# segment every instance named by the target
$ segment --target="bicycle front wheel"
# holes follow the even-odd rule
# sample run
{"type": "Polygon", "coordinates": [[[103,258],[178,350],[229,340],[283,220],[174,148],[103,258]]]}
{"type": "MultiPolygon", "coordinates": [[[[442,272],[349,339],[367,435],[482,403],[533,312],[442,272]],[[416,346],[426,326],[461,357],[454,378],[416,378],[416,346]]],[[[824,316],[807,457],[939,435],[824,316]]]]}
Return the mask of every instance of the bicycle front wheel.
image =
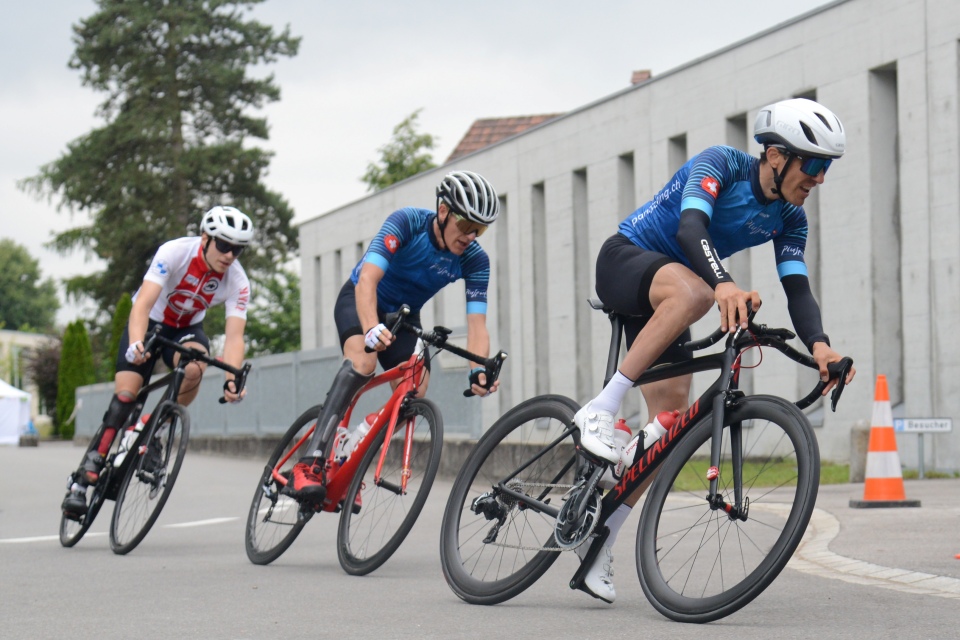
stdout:
{"type": "Polygon", "coordinates": [[[78,518],[68,517],[65,512],[61,512],[61,519],[59,533],[60,542],[62,546],[68,548],[76,545],[90,527],[100,510],[105,499],[105,482],[100,482],[89,490],[90,497],[86,512],[78,518]]]}
{"type": "Polygon", "coordinates": [[[559,508],[566,493],[573,487],[577,460],[573,437],[573,417],[579,406],[568,398],[552,395],[527,400],[504,414],[475,445],[456,479],[444,513],[441,531],[441,562],[444,575],[453,592],[464,601],[475,604],[497,604],[520,594],[545,573],[560,554],[554,536],[556,518],[528,507],[520,500],[501,491],[503,486],[559,508]]]}
{"type": "Polygon", "coordinates": [[[805,415],[790,402],[771,396],[754,396],[743,399],[726,414],[721,445],[721,460],[718,490],[727,505],[735,503],[733,479],[736,464],[742,471],[742,517],[732,517],[708,504],[709,482],[706,478],[712,443],[712,421],[709,415],[688,434],[665,460],[645,502],[638,531],[637,546],[638,573],[645,594],[658,611],[675,621],[705,623],[730,615],[756,598],[784,568],[798,545],[813,512],[819,484],[819,453],[815,435],[805,415]]]}
{"type": "Polygon", "coordinates": [[[364,455],[346,493],[338,530],[338,558],[343,569],[351,575],[366,575],[381,566],[398,548],[413,526],[423,507],[433,483],[439,466],[443,440],[442,415],[434,403],[425,399],[412,399],[399,417],[378,477],[376,473],[386,441],[386,428],[382,429],[364,455]],[[409,466],[405,469],[403,459],[406,433],[413,430],[409,466]],[[406,474],[407,478],[405,490],[401,484],[406,474]]]}
{"type": "Polygon", "coordinates": [[[248,558],[254,564],[265,565],[274,561],[290,547],[313,512],[301,512],[299,503],[292,497],[282,493],[283,485],[274,478],[272,472],[281,460],[285,461],[279,473],[289,481],[292,477],[292,469],[302,456],[296,449],[307,444],[307,435],[315,427],[320,411],[320,405],[308,409],[294,421],[273,451],[258,481],[249,512],[245,532],[245,545],[248,558]]]}
{"type": "Polygon", "coordinates": [[[110,544],[114,553],[122,555],[130,552],[141,542],[156,521],[171,492],[176,480],[186,452],[189,438],[189,416],[185,408],[173,402],[165,402],[157,410],[145,432],[138,441],[140,445],[136,457],[129,466],[119,489],[110,529],[110,544]]]}

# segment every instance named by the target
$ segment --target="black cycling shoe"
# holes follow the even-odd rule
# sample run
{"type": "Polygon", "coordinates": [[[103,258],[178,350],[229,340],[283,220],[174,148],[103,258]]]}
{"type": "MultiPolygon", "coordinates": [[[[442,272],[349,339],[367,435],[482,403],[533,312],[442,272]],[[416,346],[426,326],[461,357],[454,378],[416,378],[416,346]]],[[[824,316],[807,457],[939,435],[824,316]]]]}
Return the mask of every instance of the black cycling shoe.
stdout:
{"type": "Polygon", "coordinates": [[[65,497],[61,507],[65,515],[73,519],[77,519],[86,514],[87,509],[86,492],[81,490],[69,491],[65,497]]]}

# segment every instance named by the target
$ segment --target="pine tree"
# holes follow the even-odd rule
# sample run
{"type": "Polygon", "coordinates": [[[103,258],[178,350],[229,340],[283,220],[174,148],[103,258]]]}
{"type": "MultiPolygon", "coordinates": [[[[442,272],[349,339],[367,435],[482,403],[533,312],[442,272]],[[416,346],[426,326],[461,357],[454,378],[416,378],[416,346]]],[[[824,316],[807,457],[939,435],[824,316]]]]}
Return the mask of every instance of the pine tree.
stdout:
{"type": "Polygon", "coordinates": [[[69,65],[80,71],[83,84],[108,95],[97,112],[106,123],[72,142],[60,158],[42,167],[39,174],[19,184],[41,196],[59,196],[59,207],[89,215],[89,223],[58,234],[51,243],[61,254],[89,250],[107,263],[103,272],[71,278],[66,283],[69,294],[92,297],[104,313],[120,291],[135,292],[158,246],[171,238],[197,233],[202,213],[216,204],[234,205],[250,215],[258,230],[252,249],[244,254],[243,265],[253,279],[273,273],[297,248],[297,234],[291,223],[293,212],[281,195],[269,191],[262,181],[272,154],[251,144],[251,139],[268,139],[267,121],[247,113],[281,97],[272,75],[251,77],[247,68],[297,54],[299,39],[290,36],[289,27],[277,36],[271,27],[247,18],[244,12],[263,0],[137,0],[97,0],[98,12],[74,26],[76,48],[69,65]]]}

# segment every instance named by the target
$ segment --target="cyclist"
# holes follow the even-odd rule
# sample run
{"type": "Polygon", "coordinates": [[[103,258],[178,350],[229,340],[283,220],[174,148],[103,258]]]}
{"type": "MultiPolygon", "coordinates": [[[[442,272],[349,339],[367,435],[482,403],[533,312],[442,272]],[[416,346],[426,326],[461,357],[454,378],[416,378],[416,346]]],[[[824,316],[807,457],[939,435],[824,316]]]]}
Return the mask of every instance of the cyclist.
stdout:
{"type": "MultiPolygon", "coordinates": [[[[385,316],[406,303],[413,311],[406,321],[420,327],[419,312],[422,306],[445,286],[462,278],[466,286],[467,350],[485,357],[489,352],[489,337],[486,325],[487,290],[489,275],[489,258],[476,240],[499,215],[499,201],[495,190],[485,178],[470,171],[455,171],[445,175],[436,191],[437,211],[410,207],[400,209],[390,214],[343,286],[335,303],[334,314],[344,360],[330,388],[306,454],[294,467],[292,480],[285,489],[293,498],[319,505],[326,495],[323,442],[339,422],[353,397],[373,375],[377,362],[386,370],[400,364],[422,348],[414,334],[404,331],[395,337],[385,325],[385,316]]],[[[481,397],[497,391],[498,381],[488,385],[484,368],[475,365],[468,376],[472,392],[481,397]]],[[[419,395],[425,394],[429,380],[429,357],[419,395]]]]}
{"type": "MultiPolygon", "coordinates": [[[[223,360],[236,367],[241,367],[245,351],[244,333],[250,288],[247,276],[237,259],[254,237],[254,227],[248,216],[232,206],[215,206],[203,215],[200,226],[201,236],[183,237],[161,245],[145,275],[141,286],[134,296],[128,324],[122,335],[116,362],[115,392],[103,417],[98,447],[88,453],[77,476],[77,484],[67,494],[62,506],[67,513],[80,515],[86,510],[85,487],[97,481],[115,434],[127,421],[140,388],[150,376],[155,365],[150,353],[144,351],[144,340],[148,332],[161,325],[161,336],[209,353],[209,341],[203,330],[202,321],[208,308],[221,302],[227,307],[223,360]]],[[[177,402],[186,406],[195,398],[206,364],[191,361],[177,402]]],[[[232,374],[227,373],[223,396],[230,402],[238,402],[247,394],[245,389],[238,396],[232,374]]],[[[180,356],[171,349],[164,349],[161,356],[168,366],[173,366],[180,356]]]]}
{"type": "MultiPolygon", "coordinates": [[[[690,339],[689,327],[718,304],[721,329],[731,332],[746,326],[747,307],[760,308],[759,292],[740,289],[720,261],[738,251],[772,241],[777,268],[795,330],[816,361],[823,380],[828,380],[827,364],[841,360],[823,329],[819,305],[811,293],[804,256],[808,227],[802,206],[813,188],[822,183],[829,165],[845,153],[845,134],[839,118],[828,109],[809,99],[790,99],[761,108],[755,123],[753,136],[764,147],[760,159],[726,146],[711,146],[687,162],[655,197],[627,217],[601,248],[596,265],[596,292],[603,302],[618,312],[635,316],[624,323],[628,351],[610,383],[574,416],[580,430],[582,447],[610,463],[619,461],[621,454],[614,442],[614,416],[619,410],[624,396],[639,375],[654,364],[691,359],[681,345],[690,339]]],[[[584,589],[610,604],[615,600],[611,550],[621,525],[644,490],[642,486],[606,521],[611,533],[584,579],[584,589]]],[[[641,386],[651,422],[660,411],[686,410],[692,375],[641,386]]],[[[852,369],[846,381],[851,382],[855,373],[852,369]]],[[[827,385],[824,395],[836,384],[827,385]]]]}

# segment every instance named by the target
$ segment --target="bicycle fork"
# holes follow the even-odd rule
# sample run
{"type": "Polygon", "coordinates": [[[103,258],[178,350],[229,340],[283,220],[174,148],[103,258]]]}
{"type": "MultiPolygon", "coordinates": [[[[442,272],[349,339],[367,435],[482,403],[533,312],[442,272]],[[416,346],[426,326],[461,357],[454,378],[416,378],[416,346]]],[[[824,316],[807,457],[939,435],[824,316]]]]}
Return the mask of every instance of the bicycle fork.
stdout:
{"type": "Polygon", "coordinates": [[[723,510],[731,520],[739,519],[746,522],[749,509],[749,500],[742,497],[742,423],[738,421],[730,424],[731,468],[734,503],[727,503],[719,489],[721,460],[723,443],[723,430],[725,413],[732,404],[734,398],[737,394],[736,387],[739,369],[733,348],[728,348],[724,355],[724,366],[717,392],[712,401],[712,432],[710,465],[706,476],[709,483],[709,492],[707,500],[713,510],[723,510]]]}

